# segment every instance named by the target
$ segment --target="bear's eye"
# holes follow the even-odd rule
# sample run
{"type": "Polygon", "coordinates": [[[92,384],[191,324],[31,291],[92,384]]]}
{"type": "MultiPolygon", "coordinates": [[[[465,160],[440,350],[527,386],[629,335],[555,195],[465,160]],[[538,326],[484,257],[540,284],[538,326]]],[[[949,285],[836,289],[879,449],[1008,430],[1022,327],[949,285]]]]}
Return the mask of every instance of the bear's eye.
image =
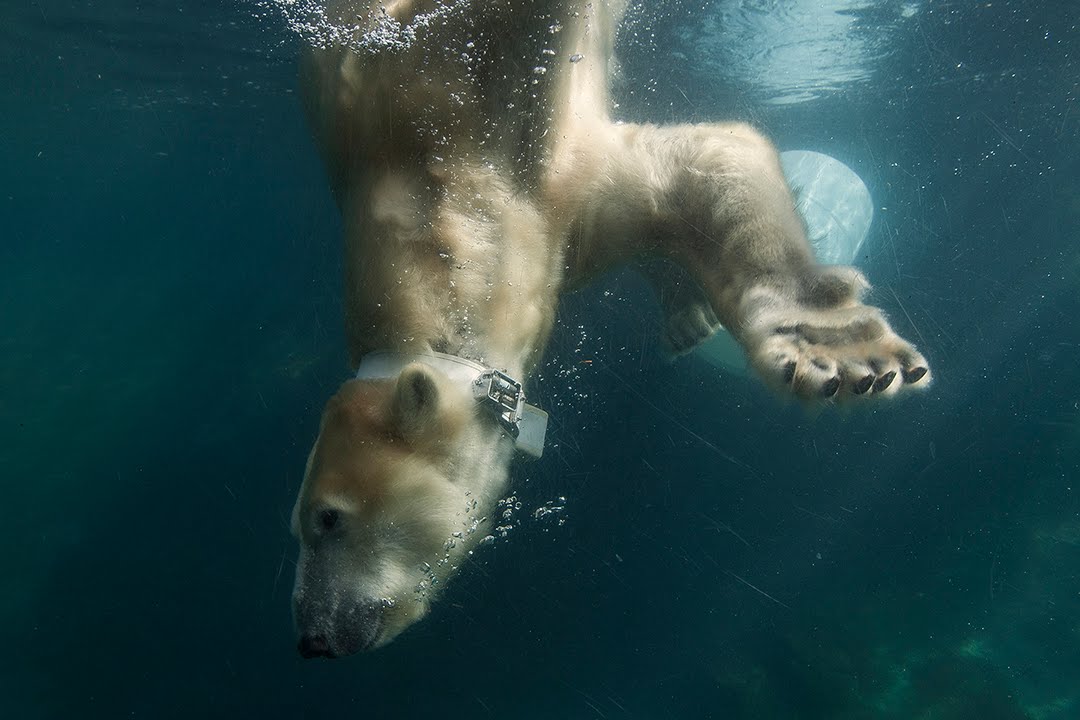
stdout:
{"type": "Polygon", "coordinates": [[[334,530],[338,525],[340,521],[340,514],[338,510],[332,509],[323,509],[317,513],[317,523],[320,529],[324,532],[329,532],[334,530]]]}

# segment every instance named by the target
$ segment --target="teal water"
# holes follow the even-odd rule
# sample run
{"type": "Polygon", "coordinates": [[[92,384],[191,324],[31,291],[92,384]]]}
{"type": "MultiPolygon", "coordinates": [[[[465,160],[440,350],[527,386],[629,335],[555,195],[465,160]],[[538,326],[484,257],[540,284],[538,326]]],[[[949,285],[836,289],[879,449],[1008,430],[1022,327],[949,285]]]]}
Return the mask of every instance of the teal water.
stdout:
{"type": "Polygon", "coordinates": [[[659,314],[640,280],[624,271],[567,300],[535,395],[554,418],[546,459],[515,468],[515,490],[523,505],[514,531],[464,570],[428,619],[384,650],[332,663],[302,661],[295,651],[289,609],[294,545],[286,524],[322,403],[347,373],[341,326],[337,216],[295,94],[297,39],[273,4],[51,1],[0,7],[0,471],[3,476],[0,714],[16,718],[211,717],[793,718],[1068,719],[1080,717],[1080,232],[1080,19],[1069,3],[838,2],[825,17],[797,2],[655,3],[636,7],[622,40],[621,113],[635,121],[753,120],[786,149],[818,150],[858,171],[875,199],[875,219],[860,259],[879,303],[935,364],[935,386],[925,395],[868,413],[810,415],[773,399],[759,383],[694,356],[669,365],[658,347],[659,314]],[[532,511],[562,496],[564,511],[535,520],[532,511]]]}

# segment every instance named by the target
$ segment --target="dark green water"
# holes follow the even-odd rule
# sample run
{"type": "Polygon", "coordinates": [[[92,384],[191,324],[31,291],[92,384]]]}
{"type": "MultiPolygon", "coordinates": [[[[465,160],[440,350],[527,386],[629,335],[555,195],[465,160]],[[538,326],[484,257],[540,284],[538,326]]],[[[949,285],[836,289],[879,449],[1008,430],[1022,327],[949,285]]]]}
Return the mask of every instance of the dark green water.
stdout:
{"type": "Polygon", "coordinates": [[[276,15],[239,2],[51,2],[6,3],[0,11],[0,471],[5,488],[0,536],[0,715],[13,718],[350,717],[946,719],[1080,718],[1080,24],[1070,3],[871,3],[853,16],[864,33],[891,28],[871,75],[788,105],[699,57],[726,57],[709,29],[719,9],[671,4],[645,14],[637,36],[623,37],[622,113],[631,120],[752,119],[785,147],[827,151],[855,168],[871,188],[878,213],[860,263],[876,287],[874,299],[933,362],[937,381],[928,394],[867,413],[808,415],[774,400],[759,383],[692,358],[668,365],[658,351],[659,315],[638,278],[623,272],[567,300],[535,397],[554,414],[551,443],[543,462],[517,465],[515,488],[524,505],[516,530],[463,571],[428,620],[379,653],[331,663],[302,661],[294,650],[289,607],[294,549],[286,523],[322,403],[347,374],[340,318],[338,220],[294,93],[296,42],[276,15]],[[533,519],[531,509],[564,495],[564,524],[533,519]]]}

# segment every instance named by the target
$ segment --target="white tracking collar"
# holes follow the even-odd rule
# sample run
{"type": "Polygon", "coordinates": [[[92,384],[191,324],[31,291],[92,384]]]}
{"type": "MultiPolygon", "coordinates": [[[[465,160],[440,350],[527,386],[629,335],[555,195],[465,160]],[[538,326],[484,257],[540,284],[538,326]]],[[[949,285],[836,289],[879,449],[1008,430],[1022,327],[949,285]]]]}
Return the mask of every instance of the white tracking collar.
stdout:
{"type": "Polygon", "coordinates": [[[525,402],[525,395],[520,382],[501,371],[461,357],[437,352],[426,354],[411,354],[377,350],[362,357],[355,378],[360,379],[382,379],[396,377],[408,364],[420,362],[440,371],[462,387],[483,406],[493,412],[507,435],[514,439],[516,449],[538,458],[542,455],[548,416],[546,412],[525,402]]]}

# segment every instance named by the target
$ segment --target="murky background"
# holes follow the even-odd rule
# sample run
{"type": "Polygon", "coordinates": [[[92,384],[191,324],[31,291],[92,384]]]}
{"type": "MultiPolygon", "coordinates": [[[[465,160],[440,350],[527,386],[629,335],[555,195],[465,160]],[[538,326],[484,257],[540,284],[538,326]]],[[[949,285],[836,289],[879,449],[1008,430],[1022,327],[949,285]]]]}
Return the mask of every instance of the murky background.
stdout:
{"type": "Polygon", "coordinates": [[[809,415],[775,400],[718,345],[668,364],[659,345],[659,313],[640,279],[623,271],[568,299],[533,398],[554,416],[545,459],[515,466],[516,527],[463,571],[428,620],[379,653],[331,663],[301,661],[294,650],[288,601],[294,551],[286,522],[323,401],[347,375],[340,317],[338,220],[296,96],[297,5],[249,2],[28,2],[0,7],[0,469],[5,487],[0,535],[0,710],[5,717],[746,718],[1077,718],[1080,707],[1080,220],[1080,24],[1070,2],[727,1],[635,4],[620,40],[619,115],[630,121],[752,120],[787,150],[821,151],[855,169],[873,195],[874,223],[856,261],[876,286],[874,299],[933,362],[937,382],[928,394],[867,413],[809,415]]]}

